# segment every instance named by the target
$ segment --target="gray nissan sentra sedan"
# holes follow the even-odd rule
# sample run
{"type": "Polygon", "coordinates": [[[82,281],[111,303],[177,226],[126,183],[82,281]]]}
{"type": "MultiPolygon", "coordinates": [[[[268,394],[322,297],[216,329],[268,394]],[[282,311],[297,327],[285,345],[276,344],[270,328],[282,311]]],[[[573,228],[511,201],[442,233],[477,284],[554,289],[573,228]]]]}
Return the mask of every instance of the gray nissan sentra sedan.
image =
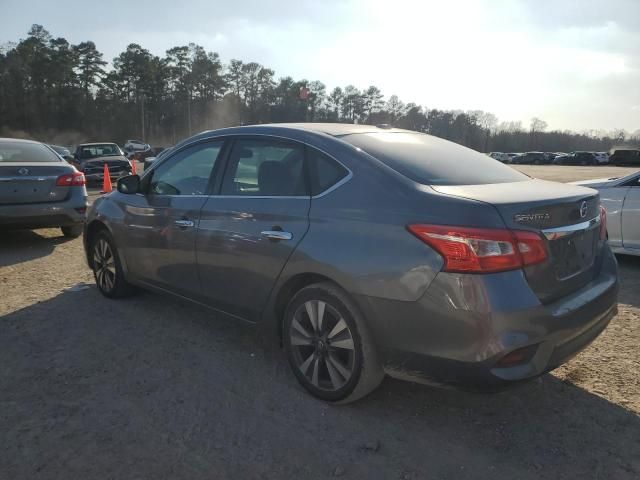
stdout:
{"type": "Polygon", "coordinates": [[[491,389],[540,375],[564,363],[599,335],[616,312],[617,264],[606,242],[606,227],[596,190],[533,179],[482,154],[444,140],[416,132],[372,126],[329,124],[283,124],[232,128],[201,133],[176,146],[141,176],[122,177],[115,192],[97,200],[89,211],[84,236],[88,262],[101,292],[110,299],[127,295],[137,286],[187,299],[238,319],[260,324],[260,331],[281,341],[296,378],[312,395],[333,402],[352,402],[376,388],[385,374],[425,382],[491,389]]]}
{"type": "Polygon", "coordinates": [[[87,203],[87,194],[84,175],[71,166],[50,147],[39,142],[24,140],[0,138],[0,229],[26,229],[60,227],[66,237],[79,237],[82,233],[87,203]]]}

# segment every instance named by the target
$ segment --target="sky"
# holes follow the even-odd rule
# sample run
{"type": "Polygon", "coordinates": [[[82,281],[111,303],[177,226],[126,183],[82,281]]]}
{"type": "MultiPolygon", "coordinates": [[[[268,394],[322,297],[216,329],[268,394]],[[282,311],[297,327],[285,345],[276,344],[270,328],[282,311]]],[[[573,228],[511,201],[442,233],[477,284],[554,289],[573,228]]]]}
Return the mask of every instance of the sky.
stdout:
{"type": "Polygon", "coordinates": [[[224,64],[233,58],[260,63],[275,70],[276,77],[291,76],[296,79],[320,80],[330,88],[352,84],[361,89],[376,84],[387,97],[396,93],[404,102],[414,102],[428,108],[490,111],[502,121],[520,121],[527,127],[532,117],[543,118],[551,128],[579,131],[625,129],[631,133],[640,129],[640,0],[222,0],[134,0],[0,0],[0,44],[24,38],[32,23],[42,24],[53,36],[61,36],[74,43],[92,39],[109,62],[130,43],[138,43],[160,57],[171,47],[193,42],[219,53],[224,64]]]}

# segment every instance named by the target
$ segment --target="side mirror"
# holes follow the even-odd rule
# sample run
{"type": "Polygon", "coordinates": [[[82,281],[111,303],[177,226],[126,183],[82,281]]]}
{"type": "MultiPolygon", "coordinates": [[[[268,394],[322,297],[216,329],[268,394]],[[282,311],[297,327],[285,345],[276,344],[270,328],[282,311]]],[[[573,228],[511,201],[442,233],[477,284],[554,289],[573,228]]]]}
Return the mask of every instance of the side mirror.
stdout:
{"type": "Polygon", "coordinates": [[[129,175],[124,177],[119,178],[117,182],[117,188],[118,192],[125,194],[134,194],[139,192],[140,188],[140,177],[137,175],[129,175]]]}

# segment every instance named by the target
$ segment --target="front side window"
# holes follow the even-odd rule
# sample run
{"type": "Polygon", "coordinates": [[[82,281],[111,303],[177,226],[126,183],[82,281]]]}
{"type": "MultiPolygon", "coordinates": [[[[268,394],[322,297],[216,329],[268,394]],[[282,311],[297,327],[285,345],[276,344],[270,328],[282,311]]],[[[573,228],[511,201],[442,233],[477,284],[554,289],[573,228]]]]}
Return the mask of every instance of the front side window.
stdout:
{"type": "Polygon", "coordinates": [[[206,194],[211,175],[223,145],[223,141],[216,141],[189,147],[180,151],[153,170],[148,193],[156,195],[202,195],[206,194]]]}
{"type": "Polygon", "coordinates": [[[304,166],[304,149],[301,145],[276,139],[240,139],[235,141],[230,154],[222,187],[222,195],[255,196],[308,196],[308,191],[305,179],[304,166]]]}

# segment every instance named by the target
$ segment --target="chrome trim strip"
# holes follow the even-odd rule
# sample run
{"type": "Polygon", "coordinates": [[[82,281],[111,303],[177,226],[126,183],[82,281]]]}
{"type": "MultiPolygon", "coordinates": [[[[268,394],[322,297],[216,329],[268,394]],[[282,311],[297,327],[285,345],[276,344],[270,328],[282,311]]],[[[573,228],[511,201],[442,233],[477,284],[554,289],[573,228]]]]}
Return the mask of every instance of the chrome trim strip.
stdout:
{"type": "MultiPolygon", "coordinates": [[[[154,162],[149,168],[144,170],[140,178],[146,176],[148,171],[153,171],[160,165],[166,161],[178,152],[195,145],[218,139],[225,140],[229,139],[234,140],[238,137],[249,137],[254,136],[275,138],[301,144],[317,150],[332,159],[345,168],[348,174],[336,183],[322,192],[313,196],[255,196],[233,195],[209,195],[210,197],[223,198],[288,198],[317,199],[329,194],[352,179],[353,173],[345,164],[324,150],[307,142],[288,137],[271,134],[257,133],[236,133],[232,134],[227,133],[223,134],[210,136],[199,139],[180,146],[180,148],[173,151],[159,162],[154,162]]],[[[214,134],[215,130],[210,132],[214,134]]],[[[209,132],[201,132],[203,134],[209,132]]]]}
{"type": "Polygon", "coordinates": [[[588,230],[600,225],[600,215],[587,221],[572,225],[560,227],[551,228],[542,230],[542,232],[548,240],[554,240],[568,236],[577,232],[588,230]]]}

